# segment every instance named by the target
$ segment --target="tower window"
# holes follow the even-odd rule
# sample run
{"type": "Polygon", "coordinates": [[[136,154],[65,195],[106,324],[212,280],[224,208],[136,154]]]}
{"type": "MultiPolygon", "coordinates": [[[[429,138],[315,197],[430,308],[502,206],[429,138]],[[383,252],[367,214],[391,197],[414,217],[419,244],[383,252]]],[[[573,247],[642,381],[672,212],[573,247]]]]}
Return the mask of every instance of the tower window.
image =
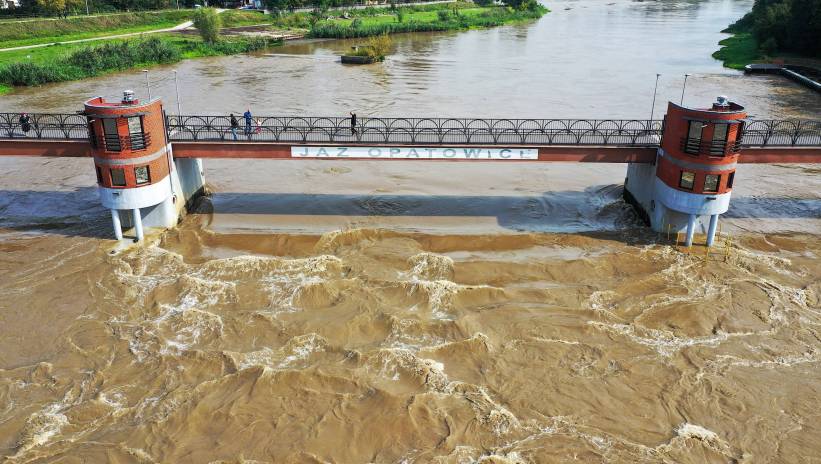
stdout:
{"type": "Polygon", "coordinates": [[[102,174],[101,169],[99,166],[95,166],[96,173],[97,179],[98,184],[102,184],[102,174]]]}
{"type": "Polygon", "coordinates": [[[125,186],[126,184],[124,169],[120,168],[111,168],[110,171],[112,183],[113,186],[125,186]]]}
{"type": "Polygon", "coordinates": [[[718,190],[720,179],[720,175],[710,174],[705,175],[704,188],[704,192],[717,192],[718,190]]]}
{"type": "Polygon", "coordinates": [[[684,189],[692,190],[694,186],[695,177],[695,173],[693,172],[682,171],[681,173],[679,186],[684,189]]]}
{"type": "Polygon", "coordinates": [[[129,138],[132,150],[141,150],[146,148],[146,142],[145,138],[142,117],[131,117],[127,118],[129,133],[129,138]]]}
{"type": "Polygon", "coordinates": [[[141,166],[139,167],[135,167],[135,175],[137,185],[151,182],[150,181],[150,175],[148,166],[141,166]]]}
{"type": "Polygon", "coordinates": [[[117,121],[114,119],[107,118],[102,120],[104,142],[106,151],[121,151],[120,139],[117,126],[117,121]]]}
{"type": "Polygon", "coordinates": [[[728,189],[732,188],[733,184],[735,171],[734,171],[730,173],[727,182],[727,187],[728,189]]]}
{"type": "Polygon", "coordinates": [[[684,152],[690,154],[698,155],[700,153],[702,137],[702,133],[705,125],[702,121],[689,121],[688,134],[684,144],[684,152]]]}
{"type": "Polygon", "coordinates": [[[728,124],[715,124],[714,128],[713,137],[712,141],[718,143],[722,142],[726,142],[728,133],[728,124]]]}

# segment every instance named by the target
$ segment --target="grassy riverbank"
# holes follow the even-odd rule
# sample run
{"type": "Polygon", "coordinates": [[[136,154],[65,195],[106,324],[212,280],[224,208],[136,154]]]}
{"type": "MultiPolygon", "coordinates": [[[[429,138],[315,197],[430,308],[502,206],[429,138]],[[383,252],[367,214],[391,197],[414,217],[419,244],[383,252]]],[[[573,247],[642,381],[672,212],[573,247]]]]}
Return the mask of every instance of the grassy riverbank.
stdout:
{"type": "MultiPolygon", "coordinates": [[[[191,19],[195,10],[169,10],[163,11],[128,13],[64,19],[46,19],[33,21],[0,23],[0,49],[39,44],[62,42],[172,28],[191,19]]],[[[271,18],[259,12],[234,10],[227,10],[220,15],[224,27],[232,27],[272,22],[271,18]]],[[[7,55],[0,55],[0,59],[5,60],[7,55]]]]}
{"type": "MultiPolygon", "coordinates": [[[[0,94],[8,92],[15,86],[32,86],[88,78],[128,69],[137,69],[159,64],[167,64],[190,58],[245,53],[263,49],[282,43],[261,37],[232,36],[213,43],[205,43],[198,37],[188,34],[157,33],[152,35],[125,39],[110,39],[95,45],[88,43],[63,43],[37,48],[0,52],[0,94]]],[[[549,10],[535,3],[525,9],[515,9],[505,6],[491,6],[479,7],[472,3],[453,3],[403,7],[395,9],[373,8],[340,12],[340,17],[334,18],[324,13],[293,13],[274,18],[254,12],[231,10],[220,14],[224,27],[272,23],[271,28],[281,29],[300,29],[311,37],[326,38],[345,38],[373,36],[405,32],[444,31],[496,26],[539,18],[549,10]]],[[[112,35],[123,32],[129,27],[154,27],[158,24],[177,24],[187,19],[193,10],[181,10],[169,15],[145,13],[134,13],[128,23],[124,18],[115,19],[115,29],[102,30],[102,18],[77,18],[91,23],[67,25],[57,36],[58,27],[53,25],[27,39],[22,39],[18,28],[29,30],[31,26],[14,26],[3,30],[0,23],[0,45],[23,40],[40,40],[44,42],[75,40],[82,34],[112,35]],[[136,25],[139,21],[150,21],[145,17],[152,17],[154,22],[136,25]]]]}
{"type": "MultiPolygon", "coordinates": [[[[257,51],[279,44],[276,42],[258,37],[223,40],[216,43],[208,44],[197,38],[174,36],[152,36],[148,38],[109,41],[102,45],[75,47],[60,50],[53,54],[39,54],[37,60],[21,60],[0,66],[0,93],[10,90],[10,86],[34,86],[48,83],[75,80],[102,75],[114,72],[160,64],[169,64],[185,59],[209,56],[227,55],[257,51]]],[[[46,47],[45,50],[56,49],[61,47],[46,47]]]]}
{"type": "Polygon", "coordinates": [[[344,38],[365,37],[386,34],[413,32],[446,31],[499,26],[506,24],[541,18],[548,10],[540,5],[532,9],[520,10],[502,6],[477,7],[468,3],[450,4],[441,4],[416,7],[400,8],[395,11],[355,18],[339,18],[317,22],[310,28],[309,36],[320,38],[344,38]]]}
{"type": "Polygon", "coordinates": [[[384,8],[370,8],[341,11],[286,14],[276,19],[272,25],[281,29],[301,31],[314,38],[354,38],[399,33],[462,30],[473,28],[491,27],[540,18],[550,10],[536,3],[532,3],[530,8],[516,9],[505,6],[481,6],[468,2],[409,6],[392,9],[384,8]]]}
{"type": "Polygon", "coordinates": [[[764,61],[773,61],[777,58],[802,59],[821,59],[821,0],[755,0],[751,11],[743,17],[723,31],[735,35],[721,41],[722,48],[713,54],[714,58],[724,61],[724,66],[740,70],[747,64],[764,61]]]}
{"type": "Polygon", "coordinates": [[[764,57],[759,50],[758,43],[750,33],[738,33],[719,42],[722,47],[717,51],[712,54],[713,57],[722,61],[725,67],[733,69],[743,70],[746,65],[752,63],[762,60],[764,57]]]}

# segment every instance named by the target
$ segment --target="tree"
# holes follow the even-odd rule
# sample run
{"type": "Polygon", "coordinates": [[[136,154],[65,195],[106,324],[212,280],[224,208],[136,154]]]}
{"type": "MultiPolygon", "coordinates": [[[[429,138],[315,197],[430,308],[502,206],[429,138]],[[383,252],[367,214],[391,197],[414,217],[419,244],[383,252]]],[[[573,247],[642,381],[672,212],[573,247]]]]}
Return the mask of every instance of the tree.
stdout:
{"type": "Polygon", "coordinates": [[[502,3],[512,8],[519,10],[535,10],[539,5],[538,1],[534,0],[502,0],[502,3]]]}
{"type": "Polygon", "coordinates": [[[777,51],[773,47],[806,55],[813,56],[821,56],[821,0],[755,0],[752,10],[729,28],[728,32],[751,32],[764,52],[773,53],[777,51]]]}
{"type": "Polygon", "coordinates": [[[193,20],[194,26],[199,32],[203,40],[207,43],[214,43],[219,41],[220,30],[221,26],[221,19],[216,10],[212,8],[200,8],[195,11],[193,20]]]}
{"type": "Polygon", "coordinates": [[[82,0],[33,0],[33,9],[38,12],[50,15],[56,15],[79,10],[82,0]]]}

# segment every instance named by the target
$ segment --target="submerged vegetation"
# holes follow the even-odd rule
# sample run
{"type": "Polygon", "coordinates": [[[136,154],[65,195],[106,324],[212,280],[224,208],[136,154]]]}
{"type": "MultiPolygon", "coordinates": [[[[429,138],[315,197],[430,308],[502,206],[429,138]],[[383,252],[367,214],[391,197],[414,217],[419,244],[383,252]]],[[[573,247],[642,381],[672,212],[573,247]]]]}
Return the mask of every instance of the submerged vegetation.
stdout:
{"type": "Polygon", "coordinates": [[[358,48],[352,55],[366,57],[372,62],[384,60],[387,54],[389,54],[392,46],[392,39],[386,34],[375,36],[373,36],[368,39],[365,45],[358,48]]]}
{"type": "Polygon", "coordinates": [[[723,47],[712,55],[716,58],[723,60],[726,67],[739,69],[752,62],[766,59],[781,54],[791,54],[817,58],[821,56],[821,0],[755,0],[752,10],[724,31],[735,35],[720,42],[723,47]]]}

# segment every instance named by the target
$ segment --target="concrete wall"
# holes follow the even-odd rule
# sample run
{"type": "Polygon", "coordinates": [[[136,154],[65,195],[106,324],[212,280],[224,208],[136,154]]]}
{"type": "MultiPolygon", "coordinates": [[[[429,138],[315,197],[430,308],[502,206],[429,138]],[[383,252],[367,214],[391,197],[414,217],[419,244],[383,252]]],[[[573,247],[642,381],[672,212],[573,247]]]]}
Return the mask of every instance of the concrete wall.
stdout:
{"type": "Polygon", "coordinates": [[[641,164],[629,163],[625,189],[625,199],[633,204],[637,211],[654,231],[661,232],[667,232],[669,227],[670,233],[686,232],[689,214],[696,214],[695,232],[699,234],[707,233],[711,214],[722,214],[728,210],[730,198],[730,193],[719,195],[711,195],[691,194],[670,188],[656,177],[656,164],[641,164]]]}
{"type": "Polygon", "coordinates": [[[151,190],[136,189],[120,189],[118,193],[129,195],[139,195],[140,190],[144,192],[143,198],[132,199],[125,203],[114,201],[108,189],[100,188],[103,204],[110,208],[118,209],[123,230],[134,227],[132,209],[124,209],[126,203],[130,206],[137,204],[143,205],[149,202],[154,204],[140,208],[143,227],[148,228],[168,228],[175,227],[186,211],[186,206],[192,204],[194,200],[205,192],[205,188],[202,167],[202,161],[198,159],[176,159],[172,165],[172,171],[162,185],[153,184],[151,190]]]}

